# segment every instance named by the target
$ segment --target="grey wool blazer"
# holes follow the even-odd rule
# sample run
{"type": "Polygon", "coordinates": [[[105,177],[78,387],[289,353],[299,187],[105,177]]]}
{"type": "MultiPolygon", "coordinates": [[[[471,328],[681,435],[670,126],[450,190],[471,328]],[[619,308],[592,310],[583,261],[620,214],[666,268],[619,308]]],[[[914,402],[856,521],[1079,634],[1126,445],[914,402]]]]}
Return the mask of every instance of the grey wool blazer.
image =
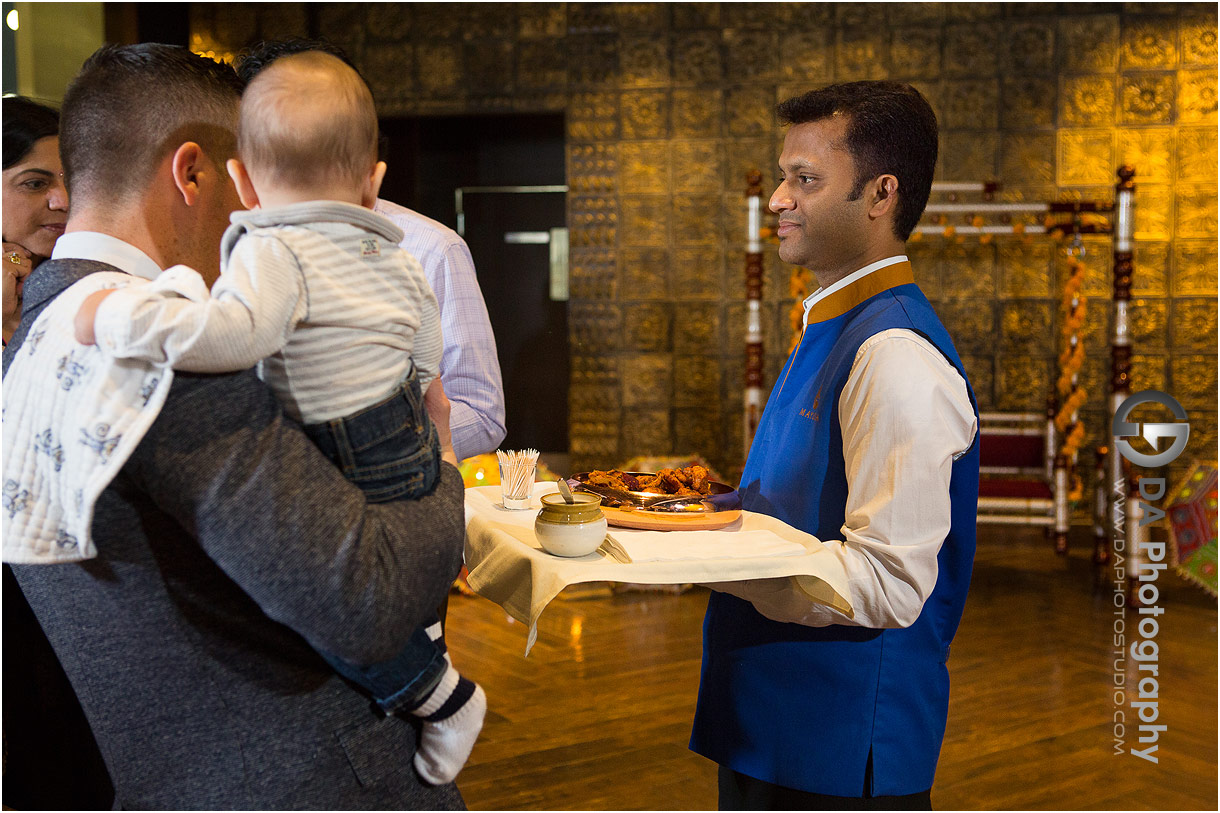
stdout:
{"type": "MultiPolygon", "coordinates": [[[[323,649],[353,662],[372,663],[394,656],[420,621],[438,606],[460,567],[464,530],[462,481],[456,469],[445,464],[436,490],[419,500],[370,505],[316,449],[252,371],[221,375],[178,374],[159,418],[97,505],[93,528],[99,557],[78,564],[11,568],[81,701],[123,808],[194,809],[463,809],[456,785],[422,785],[411,764],[419,732],[412,722],[375,713],[368,699],[333,673],[313,649],[323,649]]],[[[26,282],[24,319],[3,357],[6,372],[31,322],[59,292],[88,273],[116,268],[87,260],[47,260],[26,282]]],[[[72,765],[46,765],[49,782],[72,765]]],[[[6,658],[5,672],[21,665],[6,658]]]]}

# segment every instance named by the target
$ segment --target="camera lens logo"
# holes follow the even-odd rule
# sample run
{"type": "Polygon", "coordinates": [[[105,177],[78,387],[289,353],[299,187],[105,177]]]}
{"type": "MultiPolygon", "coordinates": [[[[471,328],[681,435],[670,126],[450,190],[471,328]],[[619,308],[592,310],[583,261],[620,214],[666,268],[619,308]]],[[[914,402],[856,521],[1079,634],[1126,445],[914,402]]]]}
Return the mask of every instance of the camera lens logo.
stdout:
{"type": "Polygon", "coordinates": [[[1115,446],[1122,456],[1134,464],[1148,468],[1154,468],[1168,464],[1177,458],[1185,448],[1189,437],[1189,426],[1185,410],[1171,395],[1155,390],[1147,390],[1132,395],[1123,401],[1116,412],[1112,422],[1112,433],[1115,437],[1115,446]],[[1128,419],[1134,408],[1146,403],[1156,403],[1165,407],[1179,422],[1164,423],[1160,422],[1132,423],[1128,419]],[[1155,450],[1159,448],[1159,439],[1171,438],[1172,442],[1168,450],[1154,454],[1147,454],[1136,451],[1126,438],[1141,437],[1155,450]]]}

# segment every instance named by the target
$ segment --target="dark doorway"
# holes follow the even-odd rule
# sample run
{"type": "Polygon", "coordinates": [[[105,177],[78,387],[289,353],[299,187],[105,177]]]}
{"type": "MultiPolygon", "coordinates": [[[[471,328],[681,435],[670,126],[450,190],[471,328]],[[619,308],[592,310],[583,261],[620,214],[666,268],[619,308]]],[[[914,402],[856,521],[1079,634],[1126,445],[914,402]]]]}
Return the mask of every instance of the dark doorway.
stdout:
{"type": "MultiPolygon", "coordinates": [[[[561,115],[497,115],[487,116],[434,117],[382,120],[388,169],[381,196],[410,207],[461,231],[471,251],[496,341],[505,392],[507,433],[501,448],[536,448],[543,452],[568,452],[568,386],[569,360],[565,264],[562,269],[552,265],[552,230],[566,228],[564,123],[561,115]],[[458,223],[455,192],[462,189],[463,224],[458,223]],[[560,191],[537,192],[538,186],[560,191]]],[[[555,241],[566,240],[566,230],[555,241]]]]}

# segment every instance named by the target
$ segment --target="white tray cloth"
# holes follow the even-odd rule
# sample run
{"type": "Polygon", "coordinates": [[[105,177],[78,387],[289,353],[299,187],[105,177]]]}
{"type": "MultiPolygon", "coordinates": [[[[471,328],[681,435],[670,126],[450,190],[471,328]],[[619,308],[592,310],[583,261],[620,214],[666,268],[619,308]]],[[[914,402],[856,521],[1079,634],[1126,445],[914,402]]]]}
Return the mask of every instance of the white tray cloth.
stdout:
{"type": "MultiPolygon", "coordinates": [[[[702,532],[686,531],[663,532],[667,535],[709,534],[736,542],[739,548],[748,544],[755,531],[765,531],[776,536],[758,556],[726,558],[684,558],[623,564],[600,551],[578,558],[557,557],[543,551],[534,534],[534,522],[541,505],[539,496],[557,491],[555,483],[535,483],[530,510],[509,510],[501,507],[499,486],[468,488],[465,494],[467,531],[465,553],[469,585],[476,593],[502,606],[510,616],[528,625],[526,656],[537,639],[537,621],[550,601],[570,584],[599,581],[651,584],[711,583],[764,578],[791,577],[792,587],[812,600],[851,615],[843,569],[817,538],[770,516],[743,510],[741,519],[722,530],[702,532]],[[797,543],[805,552],[785,549],[784,543],[797,543]]],[[[611,527],[611,535],[631,546],[636,539],[659,533],[611,527]]]]}

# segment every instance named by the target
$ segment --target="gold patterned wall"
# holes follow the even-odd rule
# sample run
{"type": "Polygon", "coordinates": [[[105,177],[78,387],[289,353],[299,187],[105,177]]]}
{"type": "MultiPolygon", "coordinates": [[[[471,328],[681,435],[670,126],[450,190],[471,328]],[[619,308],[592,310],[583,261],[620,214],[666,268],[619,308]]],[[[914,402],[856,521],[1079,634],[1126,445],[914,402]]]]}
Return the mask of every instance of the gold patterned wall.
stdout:
{"type": "MultiPolygon", "coordinates": [[[[1135,388],[1165,388],[1187,406],[1193,427],[1190,455],[1216,456],[1217,198],[1217,29],[1215,4],[1127,3],[717,3],[194,4],[191,31],[196,50],[229,53],[258,38],[324,35],[348,49],[367,77],[384,115],[561,111],[566,115],[571,251],[571,450],[575,467],[613,465],[637,454],[702,454],[727,473],[740,467],[745,321],[743,251],[745,172],[756,165],[770,179],[783,135],[773,113],[778,100],[828,82],[882,77],[912,82],[929,97],[942,123],[940,180],[1001,180],[1005,200],[1112,199],[1116,167],[1129,162],[1138,170],[1133,324],[1135,388]]],[[[1047,238],[980,242],[930,238],[911,245],[916,275],[955,338],[983,409],[1042,410],[1055,373],[1060,289],[1066,270],[1060,247],[1047,238]]],[[[1088,238],[1087,423],[1094,443],[1105,433],[1110,281],[1110,242],[1088,238]]],[[[769,250],[764,287],[767,382],[773,382],[790,340],[788,269],[769,250]]]]}

